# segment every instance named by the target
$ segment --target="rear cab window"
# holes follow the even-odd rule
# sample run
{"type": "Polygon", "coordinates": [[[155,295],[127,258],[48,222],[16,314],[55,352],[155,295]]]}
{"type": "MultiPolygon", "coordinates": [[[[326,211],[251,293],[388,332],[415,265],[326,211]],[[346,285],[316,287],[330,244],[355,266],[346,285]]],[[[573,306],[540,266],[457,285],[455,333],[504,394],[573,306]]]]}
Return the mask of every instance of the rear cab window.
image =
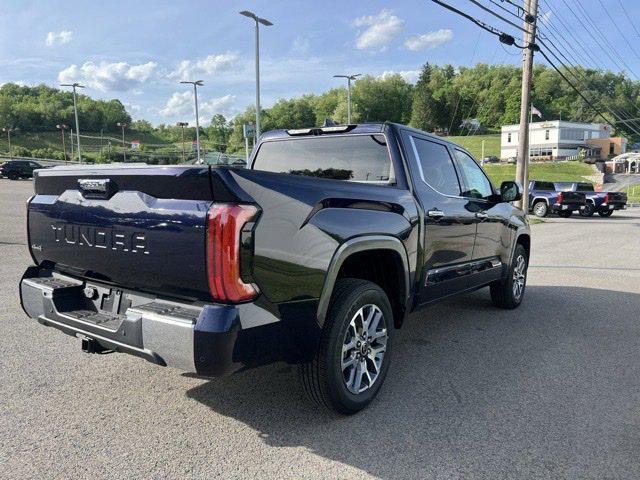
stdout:
{"type": "Polygon", "coordinates": [[[556,191],[554,183],[550,182],[534,182],[534,186],[533,186],[535,190],[546,191],[556,191]]]}
{"type": "Polygon", "coordinates": [[[352,135],[318,136],[276,139],[264,141],[260,146],[253,163],[252,169],[272,172],[348,181],[373,183],[384,185],[395,184],[395,177],[385,135],[379,134],[354,134],[352,135]]]}
{"type": "Polygon", "coordinates": [[[594,188],[592,184],[582,183],[578,183],[577,186],[576,191],[581,192],[594,192],[594,188]]]}

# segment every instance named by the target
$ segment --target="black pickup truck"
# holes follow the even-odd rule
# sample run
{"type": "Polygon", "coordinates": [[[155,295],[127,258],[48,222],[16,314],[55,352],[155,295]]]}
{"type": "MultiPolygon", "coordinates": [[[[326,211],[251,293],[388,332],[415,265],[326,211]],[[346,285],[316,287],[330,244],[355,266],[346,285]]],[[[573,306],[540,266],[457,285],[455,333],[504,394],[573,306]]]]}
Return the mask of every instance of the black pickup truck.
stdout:
{"type": "Polygon", "coordinates": [[[509,309],[519,306],[524,296],[530,247],[529,226],[525,214],[510,203],[522,196],[518,184],[506,181],[498,191],[467,151],[438,137],[400,125],[387,123],[276,131],[262,135],[247,169],[204,166],[64,166],[35,172],[35,195],[28,201],[28,242],[34,265],[27,269],[19,286],[24,312],[41,323],[81,339],[82,349],[92,353],[123,352],[205,377],[223,375],[278,360],[298,364],[305,391],[320,405],[348,414],[365,407],[379,391],[393,356],[397,332],[411,311],[454,294],[489,286],[494,305],[509,309]]]}

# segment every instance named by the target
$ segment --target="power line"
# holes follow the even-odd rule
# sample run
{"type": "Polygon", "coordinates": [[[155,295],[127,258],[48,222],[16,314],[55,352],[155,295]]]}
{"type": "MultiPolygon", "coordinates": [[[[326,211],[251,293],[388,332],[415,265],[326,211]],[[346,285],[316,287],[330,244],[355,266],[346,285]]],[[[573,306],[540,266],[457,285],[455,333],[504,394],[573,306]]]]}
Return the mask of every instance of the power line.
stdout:
{"type": "Polygon", "coordinates": [[[564,74],[551,60],[543,50],[539,50],[540,53],[551,66],[572,88],[585,102],[589,106],[604,120],[608,124],[611,122],[582,94],[583,93],[574,86],[564,74]]]}
{"type": "Polygon", "coordinates": [[[435,3],[463,17],[490,33],[499,37],[500,41],[506,44],[511,45],[515,44],[515,38],[512,36],[492,26],[485,23],[462,11],[450,5],[445,3],[440,0],[431,0],[435,3]]]}
{"type": "Polygon", "coordinates": [[[640,56],[634,48],[620,29],[619,27],[609,12],[604,5],[601,0],[598,0],[598,2],[601,6],[607,16],[627,45],[637,58],[640,59],[640,56]]]}
{"type": "Polygon", "coordinates": [[[505,18],[501,15],[495,12],[486,6],[482,4],[476,0],[467,0],[470,2],[499,19],[508,24],[521,31],[526,32],[526,29],[505,18]]]}
{"type": "Polygon", "coordinates": [[[636,28],[634,23],[631,18],[631,17],[624,6],[621,0],[617,0],[626,17],[629,22],[636,33],[637,36],[640,37],[640,33],[636,28]]]}

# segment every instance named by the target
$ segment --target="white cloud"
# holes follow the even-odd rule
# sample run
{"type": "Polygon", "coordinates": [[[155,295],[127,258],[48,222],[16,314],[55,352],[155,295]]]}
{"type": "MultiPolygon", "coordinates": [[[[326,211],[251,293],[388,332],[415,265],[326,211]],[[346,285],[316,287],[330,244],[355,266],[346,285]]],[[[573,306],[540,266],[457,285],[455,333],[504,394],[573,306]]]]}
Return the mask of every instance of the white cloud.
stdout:
{"type": "Polygon", "coordinates": [[[420,74],[420,70],[416,70],[396,71],[389,70],[384,72],[377,77],[383,79],[392,75],[399,74],[403,79],[409,83],[415,84],[418,79],[420,74]]]}
{"type": "Polygon", "coordinates": [[[432,49],[437,47],[449,41],[453,38],[453,32],[449,29],[440,29],[440,30],[429,32],[422,35],[409,37],[405,42],[406,48],[413,51],[418,51],[432,49]]]}
{"type": "Polygon", "coordinates": [[[205,58],[196,61],[184,60],[179,63],[175,70],[169,74],[169,78],[183,80],[197,80],[200,76],[217,74],[231,70],[237,67],[239,60],[238,54],[231,52],[227,52],[223,54],[210,55],[205,58]]]}
{"type": "Polygon", "coordinates": [[[47,47],[51,47],[57,45],[61,45],[71,42],[73,35],[73,31],[64,30],[59,32],[48,32],[45,42],[47,47]]]}
{"type": "MultiPolygon", "coordinates": [[[[231,94],[220,97],[214,98],[208,101],[199,101],[199,114],[202,124],[208,123],[214,114],[219,113],[229,117],[238,111],[234,107],[236,96],[231,94]]],[[[191,89],[183,92],[174,92],[164,107],[160,110],[160,114],[165,117],[175,117],[189,115],[195,115],[194,97],[191,89]]]]}
{"type": "Polygon", "coordinates": [[[301,36],[297,36],[294,40],[291,49],[293,53],[302,55],[308,53],[310,49],[310,44],[307,38],[301,36]]]}
{"type": "Polygon", "coordinates": [[[377,15],[365,16],[360,17],[353,21],[353,26],[358,27],[366,27],[364,30],[359,32],[356,41],[356,48],[363,50],[383,50],[400,34],[404,27],[404,22],[387,9],[383,9],[377,15]]]}
{"type": "Polygon", "coordinates": [[[156,69],[157,64],[154,62],[148,62],[144,64],[135,65],[131,65],[125,62],[108,63],[104,61],[98,64],[91,62],[87,62],[79,67],[74,64],[63,70],[59,73],[58,78],[61,83],[66,83],[79,82],[87,86],[104,92],[111,91],[128,91],[140,86],[144,82],[149,79],[156,69]]]}

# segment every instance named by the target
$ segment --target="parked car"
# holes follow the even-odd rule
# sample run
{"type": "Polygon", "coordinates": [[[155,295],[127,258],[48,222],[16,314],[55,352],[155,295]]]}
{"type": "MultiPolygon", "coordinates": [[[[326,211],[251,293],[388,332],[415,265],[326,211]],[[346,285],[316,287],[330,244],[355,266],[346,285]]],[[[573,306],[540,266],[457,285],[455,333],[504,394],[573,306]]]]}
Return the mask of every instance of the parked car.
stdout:
{"type": "Polygon", "coordinates": [[[482,159],[482,164],[493,163],[499,163],[500,161],[498,157],[494,156],[487,156],[482,159]]]}
{"type": "Polygon", "coordinates": [[[43,166],[36,162],[24,160],[10,160],[0,165],[0,177],[6,177],[12,180],[17,180],[20,178],[32,178],[34,170],[44,168],[43,166]]]}
{"type": "Polygon", "coordinates": [[[488,286],[494,306],[511,310],[521,304],[525,290],[531,237],[526,215],[511,203],[522,196],[516,182],[503,182],[498,192],[468,151],[441,138],[401,125],[385,123],[274,131],[263,135],[246,169],[223,166],[62,166],[35,172],[35,195],[28,203],[29,248],[35,265],[27,269],[20,283],[22,305],[28,316],[80,339],[85,352],[123,351],[157,364],[177,367],[203,377],[222,375],[280,360],[296,364],[308,395],[320,405],[346,414],[364,408],[379,391],[397,347],[396,336],[409,312],[452,295],[488,286]]]}
{"type": "Polygon", "coordinates": [[[530,211],[539,217],[545,217],[549,212],[556,213],[562,217],[567,218],[571,216],[574,211],[578,211],[586,206],[586,197],[584,193],[569,191],[558,191],[554,183],[545,181],[533,180],[529,182],[529,201],[530,211]]]}
{"type": "Polygon", "coordinates": [[[615,210],[621,210],[626,208],[627,198],[627,194],[623,192],[596,192],[593,184],[588,182],[556,182],[555,185],[559,191],[566,191],[581,192],[585,194],[586,198],[586,204],[584,208],[580,210],[580,215],[586,217],[590,217],[596,212],[603,217],[608,217],[612,215],[615,210]]]}

